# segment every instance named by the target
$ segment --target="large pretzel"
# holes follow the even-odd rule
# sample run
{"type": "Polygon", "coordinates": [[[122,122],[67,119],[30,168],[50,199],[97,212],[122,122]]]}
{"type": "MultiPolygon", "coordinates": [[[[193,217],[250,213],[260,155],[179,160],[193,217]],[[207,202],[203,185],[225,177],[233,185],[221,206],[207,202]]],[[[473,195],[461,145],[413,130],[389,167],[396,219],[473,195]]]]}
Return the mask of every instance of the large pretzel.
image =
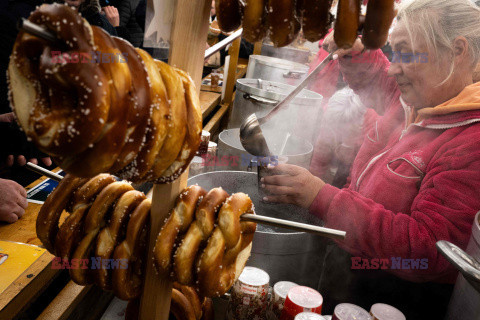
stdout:
{"type": "Polygon", "coordinates": [[[116,247],[113,256],[115,260],[126,259],[128,268],[117,268],[112,271],[112,284],[115,295],[121,299],[130,300],[135,298],[141,293],[143,274],[143,251],[147,241],[146,236],[151,205],[151,199],[144,199],[133,212],[128,223],[127,231],[125,240],[116,247]]]}
{"type": "MultiPolygon", "coordinates": [[[[99,258],[101,262],[103,260],[111,259],[116,247],[123,239],[122,231],[125,229],[127,220],[140,203],[146,199],[144,194],[134,189],[123,194],[118,200],[112,213],[111,217],[107,226],[100,231],[96,239],[95,258],[99,258]]],[[[96,284],[104,290],[111,290],[111,271],[110,266],[107,267],[102,264],[96,271],[96,284]]],[[[115,260],[117,264],[120,260],[115,260]]]]}
{"type": "Polygon", "coordinates": [[[73,196],[72,207],[72,212],[66,219],[61,226],[57,234],[55,242],[55,254],[63,259],[69,259],[72,251],[81,239],[83,235],[83,223],[85,214],[91,206],[97,195],[108,185],[116,181],[116,180],[113,176],[106,174],[101,174],[86,182],[83,186],[81,186],[73,196]]]}
{"type": "Polygon", "coordinates": [[[51,253],[55,252],[54,246],[56,237],[59,229],[59,223],[60,217],[72,196],[75,190],[85,182],[85,179],[83,179],[67,174],[49,196],[42,206],[38,214],[36,222],[36,228],[37,236],[47,250],[51,253]]]}
{"type": "Polygon", "coordinates": [[[253,205],[251,200],[245,193],[236,193],[227,199],[220,210],[218,218],[218,224],[210,238],[206,247],[203,251],[199,259],[197,266],[197,275],[198,287],[201,294],[212,297],[222,295],[228,291],[240,274],[243,269],[248,258],[254,233],[256,229],[256,224],[248,221],[240,221],[240,216],[245,213],[253,213],[253,205]]]}
{"type": "MultiPolygon", "coordinates": [[[[128,183],[124,182],[114,182],[103,189],[97,197],[89,210],[84,222],[84,236],[79,243],[72,256],[72,259],[89,259],[94,256],[94,252],[96,243],[95,241],[99,232],[107,224],[108,215],[120,196],[134,188],[128,183]]],[[[77,268],[79,269],[70,269],[70,276],[77,284],[84,285],[92,283],[92,274],[87,267],[87,269],[77,268]]]]}
{"type": "Polygon", "coordinates": [[[179,283],[188,285],[194,283],[194,264],[197,254],[202,243],[206,244],[206,242],[213,231],[218,212],[225,201],[229,196],[227,192],[220,188],[215,188],[210,190],[200,203],[195,214],[195,220],[190,226],[179,247],[175,252],[174,263],[175,278],[179,283]]]}
{"type": "Polygon", "coordinates": [[[137,182],[149,180],[164,183],[174,181],[185,169],[197,150],[200,140],[202,120],[198,96],[192,82],[185,74],[162,62],[153,60],[146,52],[140,49],[136,50],[123,40],[111,37],[101,29],[90,25],[73,9],[65,5],[41,5],[29,19],[57,36],[58,41],[49,42],[23,32],[17,37],[8,69],[10,93],[9,97],[20,125],[39,148],[52,156],[65,171],[81,177],[91,177],[101,172],[114,173],[125,179],[137,182]],[[52,52],[60,52],[73,61],[59,62],[52,58],[52,52]]]}
{"type": "Polygon", "coordinates": [[[202,188],[196,185],[187,187],[177,198],[176,204],[158,235],[154,251],[155,264],[159,272],[165,274],[169,274],[172,270],[172,257],[176,244],[177,238],[186,232],[193,220],[198,201],[202,197],[206,194],[206,191],[202,188]]]}

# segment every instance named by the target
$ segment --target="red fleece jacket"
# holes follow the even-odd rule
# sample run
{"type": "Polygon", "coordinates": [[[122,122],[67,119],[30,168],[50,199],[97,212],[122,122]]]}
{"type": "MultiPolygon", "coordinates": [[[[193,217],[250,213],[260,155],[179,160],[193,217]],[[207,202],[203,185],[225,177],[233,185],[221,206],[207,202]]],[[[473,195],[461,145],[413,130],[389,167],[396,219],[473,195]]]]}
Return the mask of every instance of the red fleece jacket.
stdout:
{"type": "MultiPolygon", "coordinates": [[[[387,259],[395,258],[410,259],[428,259],[428,268],[424,270],[390,270],[400,277],[412,281],[455,282],[456,271],[436,250],[435,243],[440,240],[447,240],[465,249],[469,240],[474,216],[480,208],[480,102],[480,82],[465,88],[471,93],[463,102],[468,110],[429,116],[421,121],[406,126],[410,108],[399,101],[400,93],[394,79],[387,76],[389,63],[380,50],[370,53],[374,65],[358,63],[342,59],[340,65],[346,81],[362,98],[367,106],[376,106],[377,113],[382,114],[367,134],[352,167],[349,187],[341,190],[326,184],[321,190],[310,207],[310,212],[324,219],[326,226],[347,231],[347,239],[338,244],[354,256],[387,259]],[[355,72],[362,72],[361,82],[355,72]]],[[[452,103],[458,103],[458,99],[452,99],[452,103]]]]}

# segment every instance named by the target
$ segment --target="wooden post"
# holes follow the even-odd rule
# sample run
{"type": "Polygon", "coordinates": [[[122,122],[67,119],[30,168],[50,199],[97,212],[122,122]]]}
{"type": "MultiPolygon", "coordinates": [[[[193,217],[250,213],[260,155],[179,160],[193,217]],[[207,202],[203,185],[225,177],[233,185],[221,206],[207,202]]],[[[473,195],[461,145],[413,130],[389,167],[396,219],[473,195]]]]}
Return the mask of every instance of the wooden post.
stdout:
{"type": "Polygon", "coordinates": [[[236,80],[236,76],[238,60],[241,40],[240,37],[233,41],[231,46],[229,50],[229,64],[227,78],[224,84],[226,86],[225,91],[225,96],[223,102],[225,104],[230,104],[233,99],[233,93],[236,80]]]}
{"type": "MultiPolygon", "coordinates": [[[[171,35],[169,64],[175,66],[188,72],[194,81],[199,94],[200,89],[208,29],[209,16],[211,5],[211,0],[176,0],[176,5],[171,35]]],[[[157,274],[153,262],[153,249],[155,245],[156,238],[178,195],[187,185],[188,169],[181,177],[171,184],[161,185],[154,185],[152,200],[150,238],[148,253],[146,275],[140,308],[139,320],[168,320],[171,297],[172,282],[168,277],[162,277],[157,274]]]]}
{"type": "Polygon", "coordinates": [[[261,50],[263,43],[262,41],[257,41],[259,42],[255,42],[254,47],[253,54],[256,55],[261,55],[261,50]]]}

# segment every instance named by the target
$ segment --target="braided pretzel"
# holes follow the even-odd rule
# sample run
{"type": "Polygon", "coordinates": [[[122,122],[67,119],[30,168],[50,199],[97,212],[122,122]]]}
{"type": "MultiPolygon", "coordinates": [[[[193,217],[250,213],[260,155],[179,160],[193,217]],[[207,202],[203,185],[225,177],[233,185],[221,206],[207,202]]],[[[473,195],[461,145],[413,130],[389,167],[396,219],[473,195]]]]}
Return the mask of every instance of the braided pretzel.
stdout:
{"type": "Polygon", "coordinates": [[[146,176],[147,179],[151,180],[162,175],[167,168],[175,161],[179,153],[186,134],[186,124],[187,118],[185,96],[182,79],[174,69],[166,63],[156,60],[155,63],[165,85],[170,102],[171,112],[171,122],[168,127],[167,139],[165,141],[160,151],[157,156],[151,169],[146,176]]]}
{"type": "Polygon", "coordinates": [[[256,224],[251,222],[244,221],[240,221],[240,216],[245,213],[253,213],[253,205],[251,200],[245,193],[236,193],[227,199],[220,210],[218,218],[218,225],[209,239],[206,247],[199,258],[197,266],[197,272],[198,286],[200,293],[206,296],[219,296],[223,294],[231,287],[245,265],[248,258],[254,233],[256,229],[256,224]]]}
{"type": "MultiPolygon", "coordinates": [[[[130,215],[145,198],[146,198],[144,194],[134,189],[123,194],[118,200],[112,213],[109,224],[99,232],[96,242],[95,257],[100,258],[102,260],[110,259],[116,247],[122,239],[121,237],[121,233],[126,226],[126,221],[130,215]]],[[[104,290],[111,290],[111,270],[104,268],[103,263],[96,273],[96,284],[104,290]]]]}
{"type": "Polygon", "coordinates": [[[202,243],[206,242],[210,236],[213,230],[217,214],[221,206],[229,196],[227,192],[220,188],[215,188],[210,190],[200,203],[195,214],[196,219],[190,226],[178,249],[175,251],[174,266],[175,278],[179,283],[187,285],[194,283],[194,263],[199,249],[202,243]]]}
{"type": "Polygon", "coordinates": [[[126,41],[111,37],[98,27],[91,26],[71,8],[65,5],[41,5],[29,18],[32,22],[45,27],[56,35],[60,41],[51,43],[21,31],[15,44],[8,71],[10,92],[9,97],[20,125],[41,150],[52,156],[65,171],[83,177],[91,177],[101,172],[114,173],[133,182],[154,181],[165,183],[173,181],[183,172],[193,157],[199,144],[201,121],[199,100],[190,79],[166,64],[154,60],[145,52],[139,49],[135,51],[126,41]],[[89,63],[58,63],[52,59],[52,52],[65,50],[65,45],[68,49],[64,54],[72,56],[80,52],[82,61],[87,57],[89,63]],[[100,53],[100,61],[90,62],[93,50],[100,53]]]}
{"type": "Polygon", "coordinates": [[[155,262],[157,269],[160,273],[167,274],[171,272],[172,253],[176,244],[176,239],[181,235],[187,231],[192,222],[197,204],[201,197],[202,197],[207,193],[204,189],[196,185],[187,187],[177,198],[176,204],[161,230],[157,238],[154,253],[155,262]]]}
{"type": "Polygon", "coordinates": [[[200,319],[202,316],[202,304],[198,295],[192,287],[187,286],[178,284],[179,283],[174,282],[173,287],[175,289],[182,293],[187,299],[191,306],[193,310],[193,313],[195,317],[195,319],[200,319]]]}
{"type": "Polygon", "coordinates": [[[151,199],[144,199],[137,207],[132,214],[128,224],[126,238],[121,244],[116,247],[113,255],[114,259],[127,259],[128,263],[128,269],[123,269],[119,268],[112,271],[112,284],[115,295],[121,299],[128,300],[133,299],[140,295],[142,284],[142,278],[138,271],[142,271],[142,266],[138,267],[142,261],[142,242],[146,244],[146,233],[151,205],[151,199]],[[134,265],[138,265],[136,269],[134,265]]]}
{"type": "MultiPolygon", "coordinates": [[[[87,149],[79,153],[55,157],[56,162],[66,171],[78,176],[88,177],[103,172],[107,172],[112,166],[119,155],[125,143],[125,139],[127,128],[127,118],[130,114],[125,110],[133,109],[133,105],[132,100],[128,98],[129,91],[132,86],[131,74],[127,64],[116,60],[105,63],[99,63],[98,65],[107,77],[108,81],[96,87],[100,90],[105,87],[110,105],[107,118],[99,136],[87,149]]],[[[120,51],[115,45],[111,37],[102,29],[98,27],[92,27],[95,43],[98,51],[102,53],[102,57],[109,54],[116,55],[121,55],[120,51]]],[[[54,68],[56,64],[52,64],[50,59],[50,64],[47,68],[54,68]]],[[[75,129],[85,131],[85,127],[80,127],[75,129]]]]}
{"type": "Polygon", "coordinates": [[[56,236],[58,232],[60,216],[71,198],[74,191],[86,181],[83,179],[67,174],[53,191],[47,198],[40,210],[37,217],[36,224],[36,230],[37,236],[45,247],[50,253],[54,253],[54,245],[56,236]]]}
{"type": "MultiPolygon", "coordinates": [[[[103,189],[92,204],[85,219],[84,228],[85,235],[78,245],[73,254],[71,259],[90,259],[93,255],[95,247],[95,241],[100,230],[106,225],[107,215],[119,197],[128,191],[133,190],[133,188],[129,183],[123,182],[114,182],[103,189]]],[[[89,273],[89,269],[79,269],[70,269],[70,275],[73,281],[80,285],[85,285],[92,282],[91,273],[89,273]]]]}
{"type": "Polygon", "coordinates": [[[174,181],[183,173],[190,162],[195,155],[195,153],[199,146],[201,141],[202,121],[202,115],[200,109],[197,107],[200,103],[193,81],[187,73],[179,69],[175,69],[182,79],[183,85],[185,92],[185,98],[187,110],[187,130],[184,143],[176,159],[161,175],[157,181],[162,183],[174,181]]]}
{"type": "Polygon", "coordinates": [[[96,197],[107,185],[117,181],[113,176],[106,174],[101,174],[88,181],[75,192],[72,203],[72,213],[66,219],[61,226],[56,236],[55,245],[55,251],[57,256],[63,259],[69,259],[73,249],[81,239],[83,228],[83,218],[96,197]]]}
{"type": "MultiPolygon", "coordinates": [[[[174,287],[172,290],[171,305],[170,309],[171,311],[170,316],[175,318],[177,320],[214,320],[214,313],[212,300],[209,298],[204,298],[202,303],[200,305],[200,300],[194,289],[190,287],[182,286],[178,287],[174,282],[174,287]],[[194,305],[198,303],[197,307],[200,307],[200,313],[196,313],[194,305]]],[[[125,320],[139,320],[140,304],[140,299],[129,300],[125,313],[125,320]]]]}
{"type": "Polygon", "coordinates": [[[148,53],[141,49],[136,49],[137,52],[141,58],[148,75],[150,94],[152,101],[152,109],[148,129],[142,145],[140,151],[131,163],[124,168],[119,174],[122,178],[133,181],[142,181],[141,179],[153,165],[156,157],[163,145],[167,136],[167,129],[171,122],[171,115],[170,106],[168,103],[167,91],[164,83],[153,58],[148,53]]]}
{"type": "MultiPolygon", "coordinates": [[[[108,78],[102,69],[91,63],[83,64],[78,63],[56,64],[53,68],[50,64],[52,51],[62,51],[64,46],[46,43],[46,41],[20,31],[17,37],[8,69],[10,82],[10,97],[17,119],[28,136],[32,138],[41,150],[51,155],[77,153],[86,150],[90,144],[94,143],[102,132],[103,124],[107,119],[109,109],[108,92],[109,88],[103,86],[103,90],[98,90],[98,83],[108,83],[108,78]],[[79,135],[80,129],[89,127],[89,130],[84,130],[79,135]],[[77,107],[71,109],[72,104],[77,107]],[[94,109],[90,106],[99,106],[94,109]],[[34,62],[37,58],[39,63],[34,62]]],[[[60,40],[68,46],[68,54],[79,53],[88,54],[94,46],[92,29],[86,21],[78,16],[76,12],[67,6],[55,4],[56,5],[41,5],[28,19],[34,23],[45,26],[48,30],[53,31],[60,40]]]]}

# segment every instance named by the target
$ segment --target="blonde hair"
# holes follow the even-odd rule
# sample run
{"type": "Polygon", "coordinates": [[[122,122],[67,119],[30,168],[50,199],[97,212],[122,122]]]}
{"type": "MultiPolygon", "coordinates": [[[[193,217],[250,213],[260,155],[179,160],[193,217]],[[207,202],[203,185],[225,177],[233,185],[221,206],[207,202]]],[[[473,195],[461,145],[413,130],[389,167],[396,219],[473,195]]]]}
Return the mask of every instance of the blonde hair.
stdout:
{"type": "MultiPolygon", "coordinates": [[[[452,58],[450,59],[449,74],[446,79],[441,82],[440,85],[448,81],[454,72],[454,41],[457,37],[462,36],[466,38],[469,46],[469,54],[471,58],[471,62],[472,72],[480,60],[480,8],[475,5],[471,0],[409,0],[401,3],[399,7],[397,19],[403,22],[414,45],[414,39],[419,37],[425,40],[429,52],[433,52],[437,56],[447,57],[445,54],[451,54],[452,58]]],[[[439,59],[438,58],[437,62],[441,68],[439,59]]]]}

